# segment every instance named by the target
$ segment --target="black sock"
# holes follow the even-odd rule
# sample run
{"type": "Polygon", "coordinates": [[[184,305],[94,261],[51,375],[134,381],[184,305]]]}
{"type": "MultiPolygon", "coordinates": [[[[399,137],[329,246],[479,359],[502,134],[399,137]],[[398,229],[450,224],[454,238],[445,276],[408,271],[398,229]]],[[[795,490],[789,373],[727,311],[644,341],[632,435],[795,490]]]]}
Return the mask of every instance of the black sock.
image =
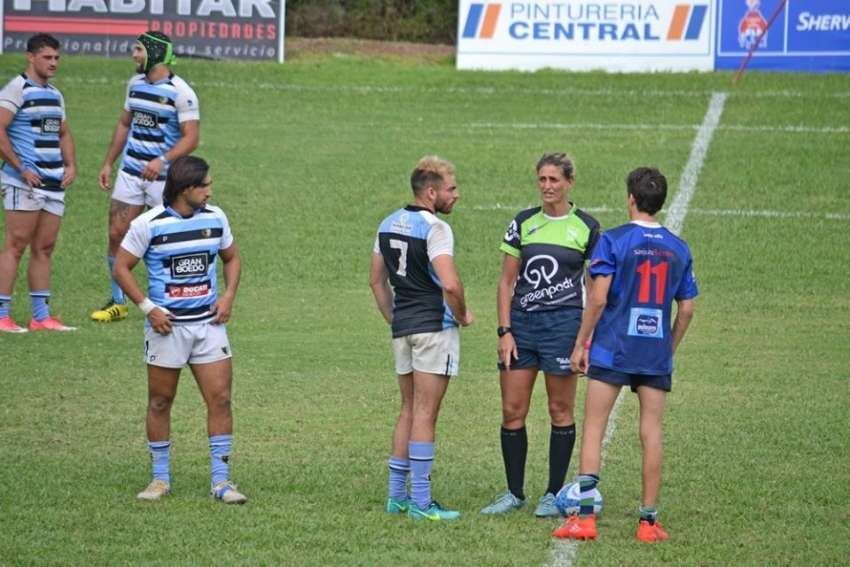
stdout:
{"type": "Polygon", "coordinates": [[[576,429],[575,424],[567,426],[551,426],[549,454],[549,483],[546,492],[556,494],[563,485],[570,462],[575,442],[576,429]]]}
{"type": "Polygon", "coordinates": [[[519,499],[524,500],[524,476],[528,444],[526,428],[523,425],[523,428],[512,430],[501,427],[501,445],[506,476],[510,492],[519,499]]]}

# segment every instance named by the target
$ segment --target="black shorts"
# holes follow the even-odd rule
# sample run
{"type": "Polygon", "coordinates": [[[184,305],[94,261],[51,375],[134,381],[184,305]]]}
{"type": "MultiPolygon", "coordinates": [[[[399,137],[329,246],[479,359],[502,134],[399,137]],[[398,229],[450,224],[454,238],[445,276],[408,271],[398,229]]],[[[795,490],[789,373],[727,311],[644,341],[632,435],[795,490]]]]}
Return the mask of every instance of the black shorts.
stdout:
{"type": "Polygon", "coordinates": [[[589,378],[614,385],[623,386],[629,386],[632,392],[636,392],[639,386],[646,386],[665,391],[670,392],[672,388],[672,375],[649,375],[619,372],[615,370],[591,365],[586,373],[589,378]]]}
{"type": "MultiPolygon", "coordinates": [[[[526,312],[511,310],[511,321],[512,333],[517,349],[518,357],[511,362],[511,369],[537,368],[545,373],[557,375],[571,375],[570,359],[581,322],[582,308],[567,307],[553,310],[526,312]]],[[[497,366],[501,370],[505,370],[504,364],[500,361],[497,366]]]]}

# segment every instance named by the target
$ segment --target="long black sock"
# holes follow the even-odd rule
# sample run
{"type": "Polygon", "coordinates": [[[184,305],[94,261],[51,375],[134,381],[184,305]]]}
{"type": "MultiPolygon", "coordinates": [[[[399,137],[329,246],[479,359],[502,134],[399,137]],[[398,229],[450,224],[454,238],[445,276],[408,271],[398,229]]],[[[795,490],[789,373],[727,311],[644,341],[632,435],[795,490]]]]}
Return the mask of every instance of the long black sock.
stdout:
{"type": "Polygon", "coordinates": [[[524,500],[524,476],[528,445],[526,428],[523,425],[523,428],[512,430],[501,427],[501,445],[506,476],[510,492],[519,499],[524,500]]]}
{"type": "Polygon", "coordinates": [[[546,492],[556,494],[563,485],[570,462],[575,442],[576,429],[575,424],[567,426],[551,426],[549,453],[549,483],[546,492]]]}

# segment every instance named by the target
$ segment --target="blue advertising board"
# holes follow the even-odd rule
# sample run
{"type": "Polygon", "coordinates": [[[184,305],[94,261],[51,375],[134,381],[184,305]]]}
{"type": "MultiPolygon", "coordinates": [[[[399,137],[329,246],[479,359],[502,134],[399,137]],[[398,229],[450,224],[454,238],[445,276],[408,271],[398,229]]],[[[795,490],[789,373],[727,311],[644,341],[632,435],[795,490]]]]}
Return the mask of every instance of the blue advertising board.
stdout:
{"type": "MultiPolygon", "coordinates": [[[[748,68],[783,71],[831,72],[850,71],[850,0],[787,0],[763,38],[748,68]]],[[[780,5],[781,0],[720,0],[717,13],[717,32],[715,69],[736,69],[780,5]]]]}

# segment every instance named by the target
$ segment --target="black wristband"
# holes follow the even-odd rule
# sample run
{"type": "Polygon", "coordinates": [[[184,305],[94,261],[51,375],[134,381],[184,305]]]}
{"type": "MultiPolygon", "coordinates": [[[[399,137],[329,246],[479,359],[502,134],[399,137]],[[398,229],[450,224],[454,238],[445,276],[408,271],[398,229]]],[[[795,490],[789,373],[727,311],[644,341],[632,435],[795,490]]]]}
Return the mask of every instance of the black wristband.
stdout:
{"type": "Polygon", "coordinates": [[[498,337],[501,337],[507,334],[512,334],[512,330],[511,327],[500,326],[498,327],[497,328],[497,333],[498,337]]]}

